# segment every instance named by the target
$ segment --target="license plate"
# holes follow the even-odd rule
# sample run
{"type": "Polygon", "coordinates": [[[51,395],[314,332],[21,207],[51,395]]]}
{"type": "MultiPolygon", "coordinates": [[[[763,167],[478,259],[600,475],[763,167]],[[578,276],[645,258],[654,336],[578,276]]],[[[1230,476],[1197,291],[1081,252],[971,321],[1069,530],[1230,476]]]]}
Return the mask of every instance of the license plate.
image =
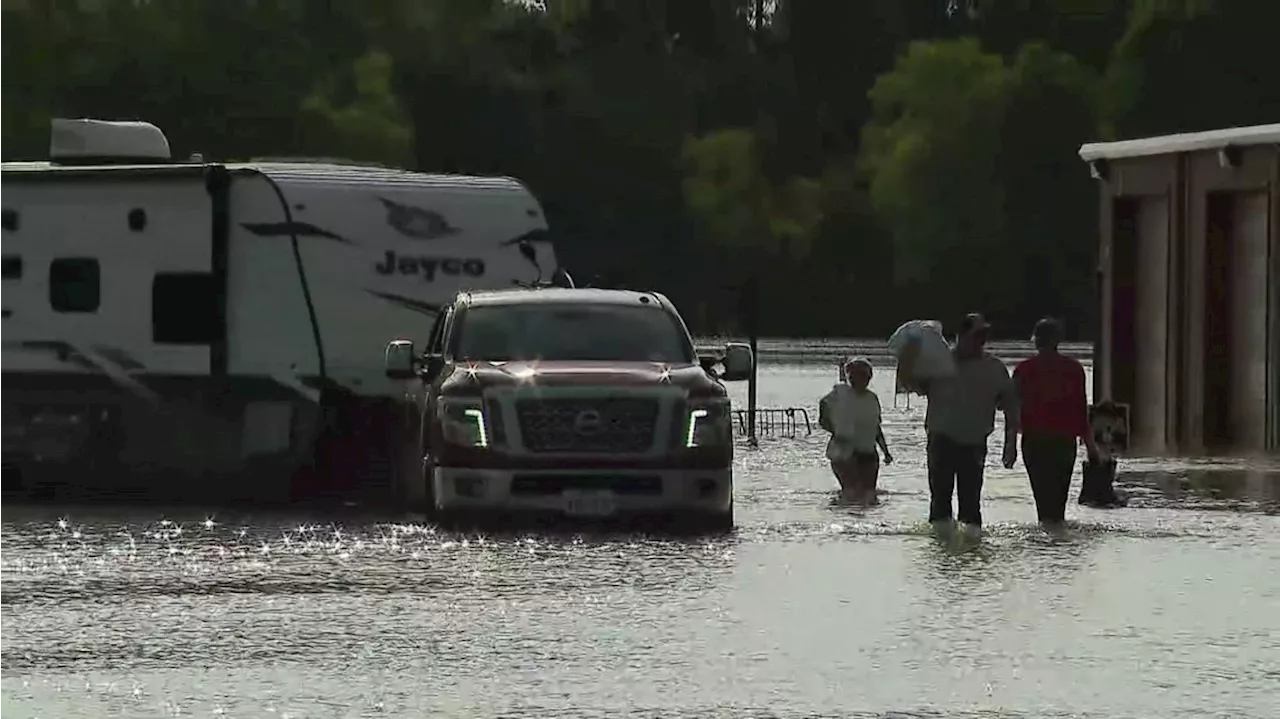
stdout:
{"type": "Polygon", "coordinates": [[[612,492],[604,491],[568,491],[564,493],[565,510],[566,514],[577,516],[590,516],[597,517],[611,515],[616,511],[616,503],[612,492]]]}

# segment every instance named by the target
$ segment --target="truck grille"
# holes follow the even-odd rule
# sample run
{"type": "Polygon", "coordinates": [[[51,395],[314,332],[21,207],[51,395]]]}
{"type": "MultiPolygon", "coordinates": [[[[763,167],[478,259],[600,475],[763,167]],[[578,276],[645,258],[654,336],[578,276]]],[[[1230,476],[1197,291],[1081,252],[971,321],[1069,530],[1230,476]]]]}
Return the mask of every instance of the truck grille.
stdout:
{"type": "Polygon", "coordinates": [[[516,412],[524,446],[534,452],[633,453],[645,452],[652,446],[659,408],[657,399],[640,398],[591,399],[564,399],[520,400],[516,401],[516,412]]]}

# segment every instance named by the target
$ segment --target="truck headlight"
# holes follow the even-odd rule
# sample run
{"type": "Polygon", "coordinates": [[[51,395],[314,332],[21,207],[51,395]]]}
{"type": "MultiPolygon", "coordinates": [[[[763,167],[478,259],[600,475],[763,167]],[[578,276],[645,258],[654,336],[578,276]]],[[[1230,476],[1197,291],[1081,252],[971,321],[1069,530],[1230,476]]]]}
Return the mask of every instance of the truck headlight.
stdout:
{"type": "Polygon", "coordinates": [[[445,442],[463,447],[488,448],[490,441],[489,434],[487,430],[485,414],[480,403],[476,401],[462,402],[445,400],[439,406],[439,416],[442,435],[445,442]]]}
{"type": "Polygon", "coordinates": [[[690,401],[684,443],[686,448],[720,446],[731,443],[731,430],[729,401],[723,399],[690,401]]]}

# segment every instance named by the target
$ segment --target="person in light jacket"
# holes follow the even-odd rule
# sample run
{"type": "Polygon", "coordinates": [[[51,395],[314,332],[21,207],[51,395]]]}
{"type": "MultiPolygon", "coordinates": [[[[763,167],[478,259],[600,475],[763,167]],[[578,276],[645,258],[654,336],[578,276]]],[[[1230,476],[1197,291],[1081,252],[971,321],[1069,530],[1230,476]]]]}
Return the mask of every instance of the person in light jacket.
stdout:
{"type": "Polygon", "coordinates": [[[844,363],[842,370],[844,382],[838,384],[819,403],[819,425],[831,434],[825,453],[846,499],[867,504],[875,503],[880,462],[877,446],[883,453],[885,464],[894,462],[881,427],[881,407],[878,397],[869,387],[873,372],[872,364],[864,358],[854,358],[844,363]]]}
{"type": "Polygon", "coordinates": [[[974,527],[982,527],[981,494],[983,488],[988,439],[994,429],[995,411],[1002,410],[1005,422],[1002,465],[1011,469],[1016,461],[1020,414],[1017,391],[1009,372],[1001,360],[984,350],[990,327],[981,313],[970,313],[962,320],[953,351],[957,373],[921,382],[927,400],[926,419],[928,479],[931,496],[929,518],[930,523],[951,523],[953,519],[952,496],[956,495],[956,520],[974,527]]]}

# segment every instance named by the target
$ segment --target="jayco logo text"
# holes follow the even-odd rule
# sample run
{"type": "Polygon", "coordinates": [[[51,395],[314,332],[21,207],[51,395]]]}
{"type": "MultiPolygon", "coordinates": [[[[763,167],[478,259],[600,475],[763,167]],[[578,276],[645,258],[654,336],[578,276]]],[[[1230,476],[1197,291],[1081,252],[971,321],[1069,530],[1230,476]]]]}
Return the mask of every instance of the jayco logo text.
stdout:
{"type": "Polygon", "coordinates": [[[473,277],[485,275],[486,267],[484,261],[478,258],[436,257],[409,255],[398,255],[395,251],[387,250],[383,261],[374,265],[375,272],[382,275],[390,275],[395,274],[420,276],[424,282],[432,282],[437,275],[452,276],[463,274],[473,277]]]}

